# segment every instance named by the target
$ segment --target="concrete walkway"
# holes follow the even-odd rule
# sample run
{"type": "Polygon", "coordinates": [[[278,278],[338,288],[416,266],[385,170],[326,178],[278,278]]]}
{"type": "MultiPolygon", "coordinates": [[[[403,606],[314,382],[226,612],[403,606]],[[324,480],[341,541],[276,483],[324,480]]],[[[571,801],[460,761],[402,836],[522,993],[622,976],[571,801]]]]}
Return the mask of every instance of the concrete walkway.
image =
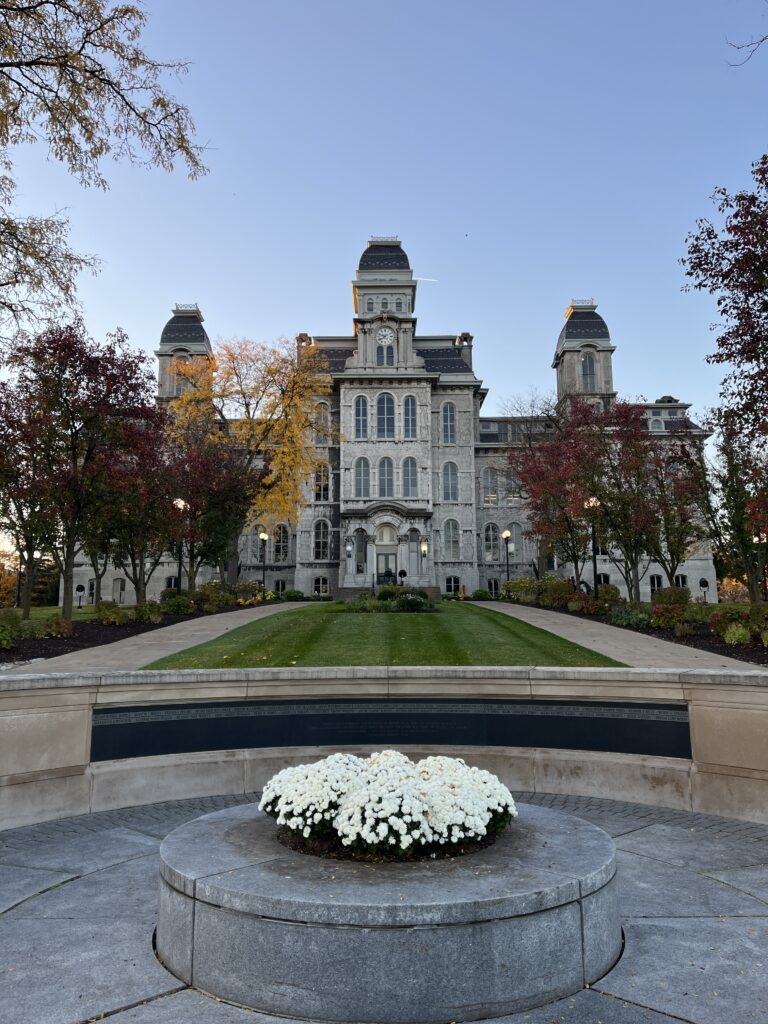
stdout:
{"type": "Polygon", "coordinates": [[[161,658],[219,637],[227,631],[293,608],[305,607],[304,601],[251,608],[201,617],[143,633],[109,644],[46,659],[38,660],[1,671],[0,676],[38,672],[77,672],[128,671],[140,669],[161,658]]]}
{"type": "MultiPolygon", "coordinates": [[[[106,1019],[112,1024],[291,1024],[214,999],[176,979],[156,960],[151,939],[157,918],[159,843],[170,830],[202,814],[255,799],[254,793],[244,797],[212,797],[141,806],[56,821],[0,833],[0,1020],[9,1024],[82,1024],[106,1019]]],[[[584,817],[612,834],[618,848],[619,897],[626,944],[619,962],[598,982],[570,997],[486,1024],[765,1024],[768,1019],[768,826],[597,798],[515,793],[515,798],[584,817]]],[[[366,993],[355,981],[355,964],[350,964],[350,985],[364,1012],[366,993]]]]}
{"type": "Polygon", "coordinates": [[[726,669],[744,672],[761,668],[748,662],[699,650],[689,646],[661,640],[630,630],[612,626],[601,622],[529,606],[496,602],[477,602],[481,606],[515,618],[611,658],[630,667],[645,668],[694,669],[726,669]]]}

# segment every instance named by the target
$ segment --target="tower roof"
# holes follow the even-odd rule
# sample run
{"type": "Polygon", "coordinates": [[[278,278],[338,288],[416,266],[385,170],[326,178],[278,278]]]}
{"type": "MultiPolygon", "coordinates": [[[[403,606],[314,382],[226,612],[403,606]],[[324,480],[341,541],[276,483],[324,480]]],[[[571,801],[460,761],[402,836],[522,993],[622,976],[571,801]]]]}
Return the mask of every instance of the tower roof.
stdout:
{"type": "Polygon", "coordinates": [[[177,304],[173,310],[173,314],[170,320],[165,325],[161,334],[160,345],[165,348],[188,347],[203,347],[207,352],[211,350],[209,337],[203,326],[204,317],[197,304],[177,304]]]}
{"type": "Polygon", "coordinates": [[[400,240],[395,236],[373,236],[369,241],[366,249],[361,256],[358,267],[358,271],[393,270],[411,270],[408,258],[402,247],[400,240]]]}
{"type": "Polygon", "coordinates": [[[610,342],[610,335],[605,321],[596,311],[596,303],[591,299],[579,300],[573,299],[566,312],[566,322],[561,331],[558,340],[558,348],[563,342],[570,341],[583,342],[587,341],[610,342]]]}

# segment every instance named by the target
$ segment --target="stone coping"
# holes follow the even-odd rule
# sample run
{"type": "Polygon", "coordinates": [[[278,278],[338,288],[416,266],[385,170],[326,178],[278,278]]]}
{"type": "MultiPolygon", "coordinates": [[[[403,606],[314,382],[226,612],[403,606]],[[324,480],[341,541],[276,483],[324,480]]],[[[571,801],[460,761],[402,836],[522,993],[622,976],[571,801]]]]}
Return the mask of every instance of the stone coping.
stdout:
{"type": "Polygon", "coordinates": [[[209,814],[175,830],[162,842],[160,874],[172,888],[199,901],[238,912],[287,921],[373,927],[403,927],[430,924],[463,924],[532,914],[575,901],[604,887],[616,873],[614,843],[603,831],[583,820],[539,807],[521,804],[518,817],[490,847],[453,859],[407,863],[365,863],[326,859],[286,849],[276,838],[276,823],[253,804],[209,814]]]}
{"type": "Polygon", "coordinates": [[[459,680],[469,682],[482,680],[536,683],[557,680],[589,683],[608,682],[691,684],[768,688],[768,671],[748,670],[743,672],[709,669],[686,670],[642,668],[596,668],[505,666],[361,666],[353,667],[296,668],[204,669],[99,672],[89,673],[52,673],[36,672],[4,678],[0,672],[0,694],[34,689],[136,687],[149,689],[157,684],[230,682],[239,683],[353,681],[378,682],[386,693],[388,684],[404,680],[445,681],[459,680]]]}

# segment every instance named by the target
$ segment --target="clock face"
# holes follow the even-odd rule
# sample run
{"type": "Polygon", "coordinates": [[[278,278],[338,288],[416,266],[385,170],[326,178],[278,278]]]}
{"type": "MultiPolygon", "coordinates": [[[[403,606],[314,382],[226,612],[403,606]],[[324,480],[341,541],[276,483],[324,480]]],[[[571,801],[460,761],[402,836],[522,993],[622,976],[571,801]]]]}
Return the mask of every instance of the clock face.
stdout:
{"type": "Polygon", "coordinates": [[[394,329],[387,327],[381,327],[376,334],[376,339],[379,344],[386,345],[392,344],[394,342],[395,334],[394,329]]]}

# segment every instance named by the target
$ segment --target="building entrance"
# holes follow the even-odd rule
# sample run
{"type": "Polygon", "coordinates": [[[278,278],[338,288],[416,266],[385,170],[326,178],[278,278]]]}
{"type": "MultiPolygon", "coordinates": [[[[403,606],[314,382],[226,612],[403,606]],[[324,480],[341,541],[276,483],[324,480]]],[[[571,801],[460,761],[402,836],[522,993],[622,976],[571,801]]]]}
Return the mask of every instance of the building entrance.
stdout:
{"type": "Polygon", "coordinates": [[[397,556],[393,553],[377,553],[377,585],[395,584],[397,581],[397,556]]]}

